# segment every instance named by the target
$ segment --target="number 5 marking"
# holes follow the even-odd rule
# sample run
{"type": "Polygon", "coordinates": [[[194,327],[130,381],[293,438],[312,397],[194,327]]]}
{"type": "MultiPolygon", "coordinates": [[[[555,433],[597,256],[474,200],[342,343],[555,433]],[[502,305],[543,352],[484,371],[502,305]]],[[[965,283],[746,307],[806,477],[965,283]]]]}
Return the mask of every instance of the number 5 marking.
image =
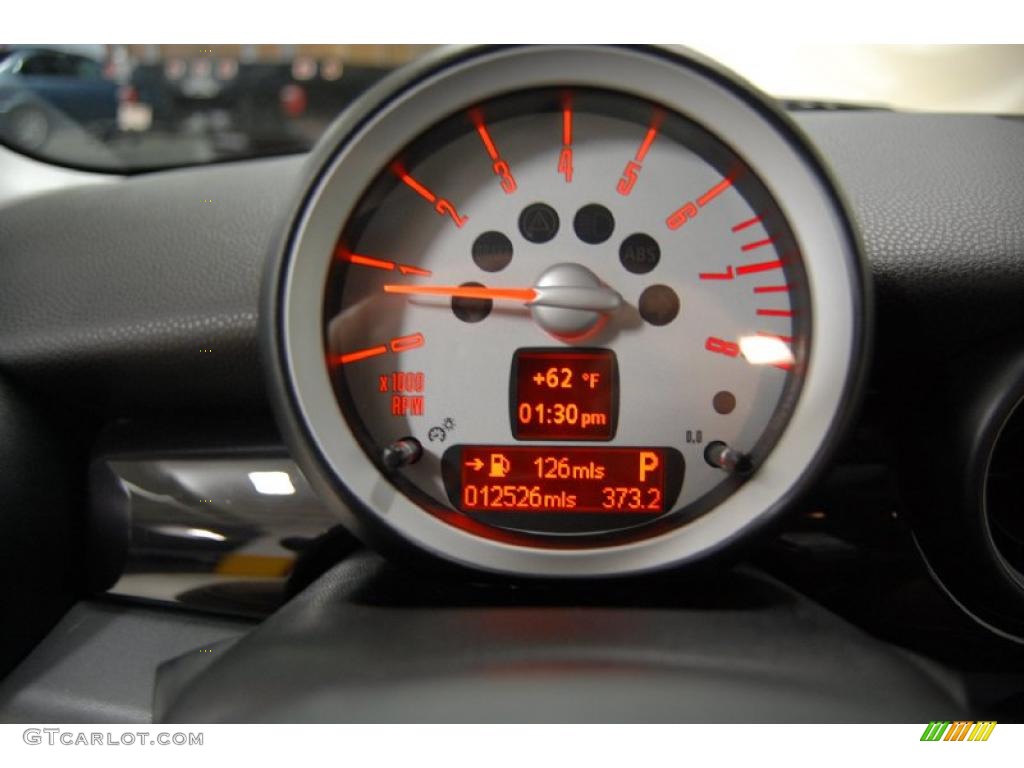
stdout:
{"type": "Polygon", "coordinates": [[[626,166],[617,186],[618,193],[624,196],[628,196],[637,182],[639,173],[641,169],[641,165],[634,161],[629,161],[626,166]]]}

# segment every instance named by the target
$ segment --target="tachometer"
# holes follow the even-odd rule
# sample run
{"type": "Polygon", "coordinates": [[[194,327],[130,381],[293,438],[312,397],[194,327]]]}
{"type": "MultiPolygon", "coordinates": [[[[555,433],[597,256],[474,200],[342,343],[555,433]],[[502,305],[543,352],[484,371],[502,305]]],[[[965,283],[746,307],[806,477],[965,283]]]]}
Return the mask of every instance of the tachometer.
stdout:
{"type": "Polygon", "coordinates": [[[778,511],[820,465],[850,408],[866,341],[863,273],[854,240],[833,190],[794,130],[768,105],[709,66],[664,50],[597,47],[525,47],[454,52],[419,66],[363,102],[328,135],[315,182],[274,277],[272,338],[286,428],[293,447],[326,494],[343,498],[359,530],[405,541],[443,557],[481,569],[533,575],[586,575],[634,572],[699,558],[778,511]]]}

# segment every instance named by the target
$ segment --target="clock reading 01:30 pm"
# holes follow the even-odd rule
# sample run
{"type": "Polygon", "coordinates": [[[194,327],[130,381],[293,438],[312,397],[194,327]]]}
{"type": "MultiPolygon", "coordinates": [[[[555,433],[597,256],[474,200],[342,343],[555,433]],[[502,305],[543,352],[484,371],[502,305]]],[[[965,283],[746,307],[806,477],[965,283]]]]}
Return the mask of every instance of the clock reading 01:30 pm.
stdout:
{"type": "Polygon", "coordinates": [[[557,349],[518,349],[513,357],[511,376],[511,419],[513,436],[518,440],[582,440],[609,441],[615,436],[618,409],[618,371],[614,352],[606,349],[584,349],[568,351],[557,349]]]}

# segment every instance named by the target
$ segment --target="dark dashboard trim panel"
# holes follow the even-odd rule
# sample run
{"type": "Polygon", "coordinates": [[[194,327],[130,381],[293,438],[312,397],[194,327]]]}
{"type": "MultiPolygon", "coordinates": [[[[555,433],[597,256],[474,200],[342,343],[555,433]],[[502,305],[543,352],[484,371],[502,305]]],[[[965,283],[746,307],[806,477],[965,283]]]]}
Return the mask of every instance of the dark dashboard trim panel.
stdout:
{"type": "Polygon", "coordinates": [[[414,580],[373,554],[365,553],[342,562],[209,666],[160,670],[155,722],[419,722],[426,716],[433,722],[901,722],[930,707],[953,713],[969,711],[961,685],[928,664],[873,639],[816,604],[758,572],[743,570],[716,581],[716,599],[684,580],[625,585],[594,608],[592,589],[567,584],[530,590],[447,581],[425,576],[414,580]]]}
{"type": "MultiPolygon", "coordinates": [[[[39,195],[0,210],[0,370],[51,393],[72,407],[109,415],[149,414],[195,408],[208,413],[270,415],[259,365],[257,327],[261,273],[280,223],[295,199],[304,159],[291,157],[151,174],[103,185],[39,195]]],[[[879,330],[876,356],[913,375],[922,361],[944,360],[968,350],[979,339],[990,339],[1024,327],[1024,216],[1024,122],[994,117],[845,112],[796,115],[797,122],[819,147],[852,209],[874,277],[879,330]]]]}
{"type": "Polygon", "coordinates": [[[277,232],[276,223],[290,202],[300,160],[285,158],[156,174],[34,197],[0,209],[0,367],[19,379],[44,388],[73,407],[104,414],[196,410],[208,414],[266,412],[256,341],[259,286],[264,259],[277,232]]]}

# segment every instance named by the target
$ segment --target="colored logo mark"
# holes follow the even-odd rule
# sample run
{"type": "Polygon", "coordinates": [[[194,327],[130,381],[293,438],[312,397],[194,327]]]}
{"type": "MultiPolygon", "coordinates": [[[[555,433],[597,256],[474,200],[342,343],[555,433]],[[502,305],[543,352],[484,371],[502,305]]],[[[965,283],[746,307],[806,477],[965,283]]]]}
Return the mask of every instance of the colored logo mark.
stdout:
{"type": "Polygon", "coordinates": [[[947,721],[932,721],[928,725],[921,737],[920,741],[987,741],[997,724],[997,721],[956,721],[951,723],[947,721]]]}

